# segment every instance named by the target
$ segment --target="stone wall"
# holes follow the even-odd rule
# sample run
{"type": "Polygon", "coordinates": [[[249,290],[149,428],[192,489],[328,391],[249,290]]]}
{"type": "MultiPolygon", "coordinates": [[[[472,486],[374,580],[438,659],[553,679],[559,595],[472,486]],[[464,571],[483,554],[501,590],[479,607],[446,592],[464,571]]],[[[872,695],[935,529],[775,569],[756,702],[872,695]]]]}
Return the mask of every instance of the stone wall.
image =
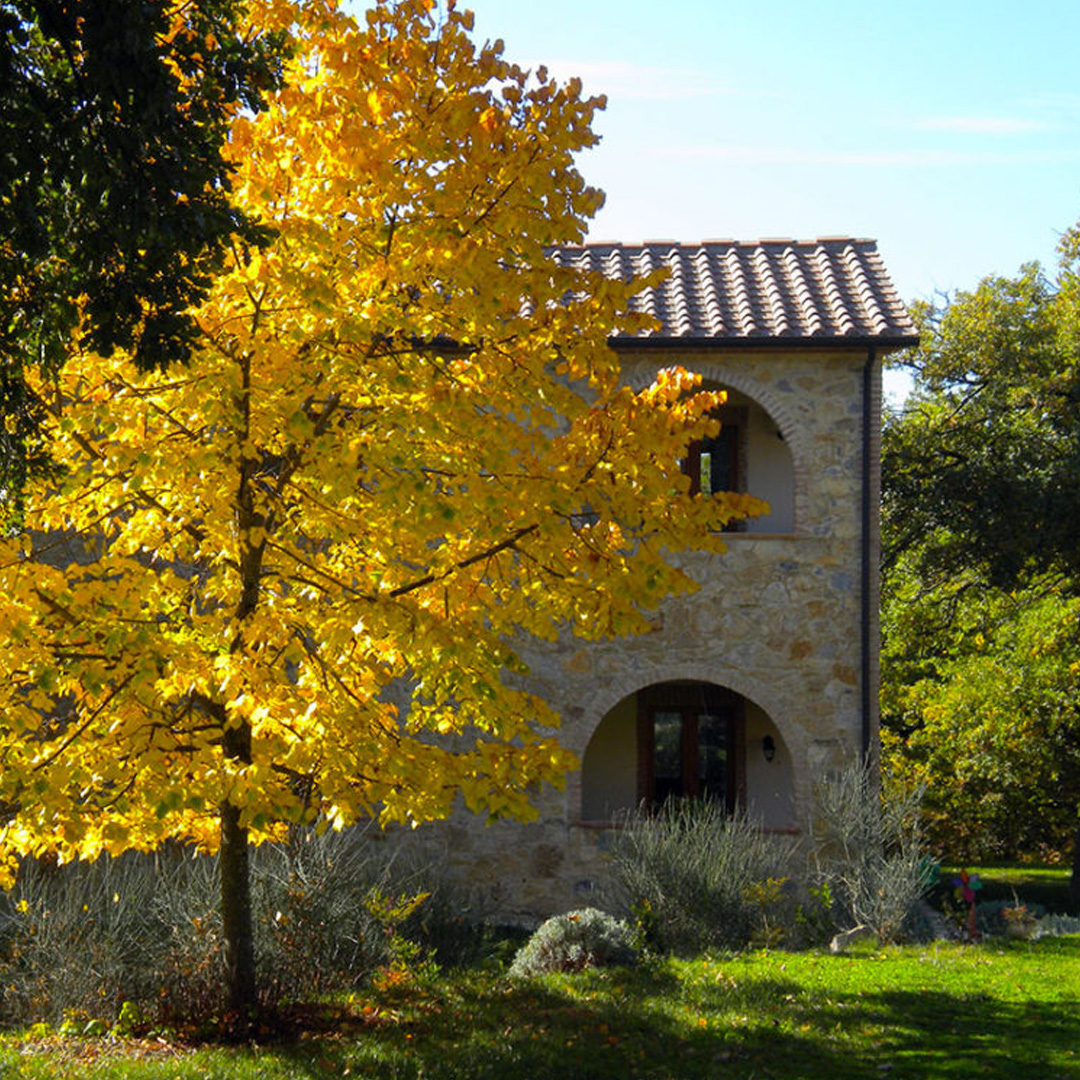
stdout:
{"type": "MultiPolygon", "coordinates": [[[[701,585],[697,594],[668,601],[655,616],[653,632],[637,639],[590,643],[573,640],[532,643],[522,651],[531,668],[531,686],[562,712],[561,740],[581,758],[600,722],[629,695],[655,682],[706,681],[734,690],[752,704],[759,730],[776,730],[790,791],[786,792],[796,830],[806,824],[814,782],[860,751],[862,738],[862,623],[863,373],[868,353],[860,350],[813,351],[764,349],[658,356],[655,351],[623,356],[627,381],[633,386],[646,386],[658,369],[676,360],[714,383],[735,389],[767,410],[791,456],[793,527],[791,532],[732,534],[724,555],[686,555],[681,564],[701,585]]],[[[504,823],[485,825],[464,814],[444,826],[422,830],[411,840],[460,884],[477,914],[526,922],[585,903],[612,901],[604,872],[604,855],[615,829],[584,820],[581,771],[568,776],[565,792],[543,791],[536,800],[540,820],[527,826],[504,823]]],[[[880,372],[874,369],[870,419],[873,433],[871,491],[877,493],[877,437],[880,421],[880,372]]],[[[871,701],[876,703],[876,621],[872,623],[871,701]]],[[[748,770],[748,797],[754,798],[755,772],[748,770]]],[[[878,565],[874,528],[871,568],[878,565]]],[[[869,717],[876,737],[876,716],[869,717]]]]}

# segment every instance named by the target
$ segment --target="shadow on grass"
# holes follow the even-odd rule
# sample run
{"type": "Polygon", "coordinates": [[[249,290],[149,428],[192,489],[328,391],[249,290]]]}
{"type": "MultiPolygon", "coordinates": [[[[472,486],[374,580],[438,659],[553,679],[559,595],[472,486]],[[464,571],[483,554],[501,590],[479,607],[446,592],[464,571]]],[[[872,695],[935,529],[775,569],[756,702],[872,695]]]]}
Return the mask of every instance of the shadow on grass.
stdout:
{"type": "MultiPolygon", "coordinates": [[[[439,985],[434,991],[389,1000],[355,1040],[320,1043],[317,1057],[290,1049],[292,1075],[304,1079],[357,1074],[373,1080],[499,1080],[522,1077],[532,1080],[747,1080],[774,1077],[786,1080],[838,1080],[887,1077],[926,1080],[978,1077],[1080,1080],[1080,1001],[1002,1001],[972,986],[969,993],[921,988],[841,993],[776,976],[775,968],[731,977],[719,963],[689,984],[665,966],[514,984],[466,977],[439,985]]],[[[1076,946],[1061,953],[1062,962],[1076,964],[1076,946]]]]}
{"type": "Polygon", "coordinates": [[[664,964],[513,982],[489,972],[448,972],[422,985],[410,984],[306,1010],[295,1037],[250,1048],[200,1047],[165,1064],[127,1062],[113,1072],[81,1059],[69,1067],[43,1053],[29,1066],[0,1064],[0,1078],[127,1080],[615,1080],[963,1080],[1080,1080],[1080,937],[969,948],[953,945],[842,956],[772,953],[664,964]]]}
{"type": "Polygon", "coordinates": [[[1015,1080],[1080,1077],[1080,1041],[1077,1034],[1080,1002],[1044,1003],[1003,1002],[976,991],[961,999],[953,994],[919,990],[863,995],[850,1014],[851,1024],[881,1028],[880,1049],[874,1056],[879,1066],[890,1064],[890,1077],[998,1077],[1015,1080]]]}

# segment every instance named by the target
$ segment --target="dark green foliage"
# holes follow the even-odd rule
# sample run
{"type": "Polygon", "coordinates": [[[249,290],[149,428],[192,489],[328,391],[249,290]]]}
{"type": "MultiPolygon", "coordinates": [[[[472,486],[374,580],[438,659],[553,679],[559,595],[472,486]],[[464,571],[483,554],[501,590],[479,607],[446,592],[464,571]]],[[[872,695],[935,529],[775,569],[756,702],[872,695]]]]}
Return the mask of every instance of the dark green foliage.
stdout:
{"type": "Polygon", "coordinates": [[[892,770],[927,786],[923,807],[929,836],[938,852],[952,859],[975,860],[1057,856],[1069,846],[1076,821],[1076,799],[1080,784],[1080,601],[1033,587],[1020,592],[974,591],[952,597],[951,628],[915,638],[912,631],[930,619],[943,597],[918,593],[913,581],[898,592],[908,603],[889,612],[890,632],[887,668],[900,669],[887,680],[884,697],[887,724],[886,748],[892,770]]]}
{"type": "Polygon", "coordinates": [[[259,109],[261,92],[279,83],[281,39],[277,35],[241,36],[239,0],[198,0],[184,5],[185,29],[175,34],[166,0],[0,0],[0,418],[0,486],[16,492],[26,471],[47,457],[47,448],[36,445],[36,404],[22,377],[30,364],[54,370],[63,364],[81,313],[82,345],[107,355],[117,348],[130,349],[139,368],[160,368],[188,357],[198,331],[188,309],[204,295],[224,247],[234,236],[258,244],[267,234],[230,205],[228,167],[222,156],[230,115],[238,108],[259,109]]]}
{"type": "MultiPolygon", "coordinates": [[[[922,344],[900,360],[916,376],[915,392],[903,412],[887,418],[883,450],[883,721],[887,751],[895,767],[925,782],[933,832],[952,857],[1044,855],[1076,846],[1080,711],[1076,708],[1077,632],[1073,600],[1080,585],[1080,287],[1077,274],[1080,232],[1066,235],[1058,274],[1051,280],[1033,263],[1013,278],[990,278],[936,306],[916,305],[922,344]]],[[[1080,900],[1080,874],[1074,876],[1075,899],[1080,900]]]]}
{"type": "Polygon", "coordinates": [[[922,343],[900,361],[915,374],[916,388],[903,413],[887,421],[883,451],[883,517],[886,568],[904,553],[919,552],[922,570],[930,574],[978,567],[986,583],[1011,588],[1034,571],[1080,571],[1080,486],[1075,483],[1080,463],[1080,378],[1072,308],[1067,304],[1073,265],[1066,262],[1056,283],[1048,281],[1036,263],[1026,266],[1015,279],[987,278],[971,293],[960,292],[941,306],[913,305],[922,343]]]}

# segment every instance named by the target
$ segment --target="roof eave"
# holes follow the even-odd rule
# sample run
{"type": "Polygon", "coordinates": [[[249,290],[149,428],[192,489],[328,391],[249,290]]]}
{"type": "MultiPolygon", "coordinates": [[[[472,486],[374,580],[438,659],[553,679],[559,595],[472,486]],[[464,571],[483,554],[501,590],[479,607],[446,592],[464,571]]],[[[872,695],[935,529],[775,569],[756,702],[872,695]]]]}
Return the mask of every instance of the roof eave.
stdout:
{"type": "Polygon", "coordinates": [[[884,335],[854,335],[838,337],[778,336],[744,337],[731,336],[719,337],[699,337],[654,335],[647,337],[625,336],[616,335],[608,339],[609,346],[617,352],[667,350],[698,351],[725,350],[788,350],[792,349],[827,350],[863,350],[872,347],[880,351],[893,351],[916,346],[919,342],[918,334],[888,334],[884,335]]]}

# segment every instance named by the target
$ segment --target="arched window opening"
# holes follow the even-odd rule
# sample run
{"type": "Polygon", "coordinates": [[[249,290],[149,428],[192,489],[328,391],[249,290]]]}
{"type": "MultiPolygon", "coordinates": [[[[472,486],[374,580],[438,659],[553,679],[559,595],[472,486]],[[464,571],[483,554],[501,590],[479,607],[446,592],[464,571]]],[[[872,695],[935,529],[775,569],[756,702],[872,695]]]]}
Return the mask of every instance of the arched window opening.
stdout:
{"type": "MultiPolygon", "coordinates": [[[[682,468],[690,477],[691,493],[708,495],[726,491],[749,493],[769,503],[769,512],[757,518],[731,524],[726,531],[756,533],[788,533],[794,531],[794,469],[791,452],[778,425],[765,409],[746,395],[734,390],[728,390],[728,400],[714,414],[721,424],[720,432],[715,437],[690,443],[682,468]]],[[[723,389],[710,383],[708,389],[723,389]]]]}
{"type": "Polygon", "coordinates": [[[640,806],[659,806],[670,798],[694,797],[718,800],[729,812],[744,811],[767,827],[786,829],[795,825],[793,756],[779,729],[763,708],[731,689],[710,682],[685,680],[656,683],[623,697],[598,723],[582,757],[580,821],[596,824],[615,823],[640,806]]]}

